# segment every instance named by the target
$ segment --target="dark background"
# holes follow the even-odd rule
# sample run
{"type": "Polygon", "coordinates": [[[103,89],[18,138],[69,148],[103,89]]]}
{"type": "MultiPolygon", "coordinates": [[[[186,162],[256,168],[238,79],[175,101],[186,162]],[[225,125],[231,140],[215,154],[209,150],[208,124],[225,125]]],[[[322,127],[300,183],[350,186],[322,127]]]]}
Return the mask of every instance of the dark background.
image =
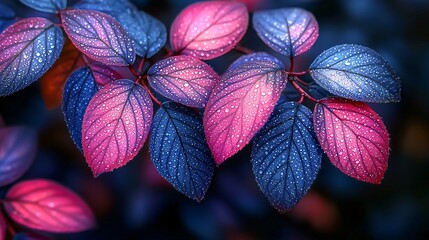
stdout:
{"type": "MultiPolygon", "coordinates": [[[[286,7],[301,7],[313,12],[319,23],[320,35],[315,45],[309,52],[297,58],[297,68],[304,70],[321,51],[338,44],[353,43],[368,46],[382,55],[396,69],[402,80],[402,102],[393,104],[372,104],[373,108],[381,115],[390,133],[391,151],[389,166],[381,185],[373,185],[357,181],[341,173],[325,157],[317,179],[308,194],[291,212],[282,215],[276,212],[259,190],[252,174],[248,147],[216,169],[214,179],[205,199],[200,203],[196,203],[176,191],[158,175],[148,157],[146,148],[132,161],[120,169],[94,179],[82,155],[77,149],[70,138],[60,109],[49,111],[45,108],[37,83],[8,97],[0,98],[0,114],[8,125],[31,125],[39,130],[39,145],[36,160],[22,179],[39,178],[55,179],[78,193],[90,204],[96,214],[98,225],[95,229],[79,234],[41,234],[56,239],[270,239],[306,239],[321,238],[362,239],[429,239],[429,233],[429,56],[429,0],[339,0],[335,1],[319,0],[247,0],[250,10],[286,7]]],[[[134,0],[139,8],[159,18],[169,27],[175,16],[193,0],[134,0]]],[[[256,36],[251,26],[241,44],[255,50],[270,51],[256,36]]],[[[232,52],[210,63],[219,73],[223,72],[231,61],[240,56],[237,52],[232,52]]],[[[46,16],[28,9],[17,1],[1,0],[18,11],[19,16],[46,16]]],[[[3,195],[9,187],[4,187],[0,191],[3,195]]]]}

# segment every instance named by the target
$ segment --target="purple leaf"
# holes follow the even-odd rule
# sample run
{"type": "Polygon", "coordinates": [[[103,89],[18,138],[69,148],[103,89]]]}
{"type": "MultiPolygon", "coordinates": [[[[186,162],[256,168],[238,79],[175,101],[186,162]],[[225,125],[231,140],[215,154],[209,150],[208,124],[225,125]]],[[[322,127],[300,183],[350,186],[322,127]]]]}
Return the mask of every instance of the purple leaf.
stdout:
{"type": "Polygon", "coordinates": [[[217,84],[219,77],[210,66],[198,59],[190,56],[173,56],[158,62],[151,67],[148,72],[148,79],[151,86],[158,92],[164,96],[176,102],[192,107],[203,108],[206,104],[215,85],[217,84]]]}
{"type": "Polygon", "coordinates": [[[94,80],[97,84],[99,86],[103,86],[111,82],[119,79],[122,78],[122,75],[114,69],[112,67],[108,66],[98,63],[94,63],[89,65],[89,67],[92,73],[94,80]]]}
{"type": "Polygon", "coordinates": [[[258,11],[253,14],[253,26],[260,38],[270,47],[274,50],[284,55],[294,57],[292,56],[297,56],[305,52],[310,49],[317,39],[319,30],[317,21],[311,13],[303,9],[297,8],[283,8],[281,9],[258,11]]]}
{"type": "Polygon", "coordinates": [[[248,27],[248,13],[245,4],[237,2],[219,1],[206,1],[192,4],[183,10],[174,21],[171,27],[170,36],[170,42],[173,51],[179,54],[191,55],[200,59],[207,60],[218,57],[228,52],[234,48],[243,37],[248,27]]]}
{"type": "Polygon", "coordinates": [[[266,53],[257,53],[261,56],[254,55],[254,59],[261,59],[250,62],[242,61],[246,56],[237,60],[240,64],[230,69],[221,78],[220,83],[214,89],[205,109],[204,118],[204,129],[208,144],[218,165],[237,152],[245,146],[253,137],[256,133],[267,121],[277,102],[286,83],[286,75],[284,71],[284,65],[274,57],[268,58],[266,53]]]}
{"type": "Polygon", "coordinates": [[[78,232],[87,230],[95,226],[95,220],[92,211],[84,201],[76,194],[58,183],[49,180],[41,179],[28,180],[17,183],[7,193],[4,205],[6,211],[14,221],[29,228],[45,231],[64,233],[78,232]]]}
{"type": "Polygon", "coordinates": [[[64,43],[63,35],[60,29],[51,22],[43,18],[26,18],[10,26],[0,34],[0,96],[8,95],[20,90],[34,82],[44,74],[54,63],[60,54],[64,43]]]}
{"type": "Polygon", "coordinates": [[[125,29],[112,17],[104,13],[88,10],[67,10],[61,12],[61,17],[64,28],[65,31],[75,46],[87,56],[95,60],[108,65],[119,66],[128,66],[134,63],[136,55],[133,41],[125,29]]]}
{"type": "Polygon", "coordinates": [[[380,117],[367,105],[361,102],[356,102],[339,98],[327,98],[320,101],[315,107],[313,119],[317,137],[323,149],[333,164],[344,173],[356,179],[372,183],[380,183],[386,171],[389,153],[389,142],[388,133],[380,117]]]}
{"type": "Polygon", "coordinates": [[[23,175],[28,169],[35,158],[37,147],[37,135],[34,129],[27,127],[5,127],[0,129],[0,186],[3,186],[15,181],[23,175]]]}
{"type": "Polygon", "coordinates": [[[83,148],[85,157],[95,177],[105,172],[109,172],[124,165],[134,158],[142,147],[148,135],[152,121],[153,111],[152,102],[148,93],[142,86],[129,80],[124,79],[112,82],[106,85],[95,94],[88,106],[83,119],[82,134],[83,148]]]}
{"type": "Polygon", "coordinates": [[[28,6],[29,7],[42,12],[51,13],[55,13],[66,8],[67,4],[67,0],[20,0],[20,2],[28,6]]]}

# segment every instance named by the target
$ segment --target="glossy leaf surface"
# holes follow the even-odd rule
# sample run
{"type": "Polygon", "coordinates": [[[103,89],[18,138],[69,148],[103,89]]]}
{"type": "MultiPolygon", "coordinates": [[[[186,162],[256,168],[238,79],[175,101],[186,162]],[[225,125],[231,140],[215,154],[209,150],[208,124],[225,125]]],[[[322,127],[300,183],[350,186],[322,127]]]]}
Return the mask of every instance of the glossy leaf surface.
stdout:
{"type": "Polygon", "coordinates": [[[53,13],[55,13],[66,8],[67,4],[67,0],[20,0],[20,2],[28,6],[29,7],[42,12],[53,13]]]}
{"type": "Polygon", "coordinates": [[[322,156],[322,151],[313,130],[312,117],[312,113],[309,109],[302,105],[294,102],[286,102],[277,105],[266,125],[260,130],[253,140],[252,151],[252,159],[253,171],[260,189],[278,211],[284,212],[290,209],[305,195],[315,179],[320,168],[322,156]]]}
{"type": "Polygon", "coordinates": [[[64,43],[63,35],[60,29],[51,22],[43,18],[26,18],[10,26],[0,34],[0,96],[8,95],[20,90],[29,85],[38,79],[52,66],[59,56],[64,43]]]}
{"type": "Polygon", "coordinates": [[[69,129],[70,135],[76,145],[81,152],[82,150],[82,124],[84,115],[87,107],[90,101],[97,91],[98,90],[91,69],[88,67],[81,67],[72,73],[67,80],[64,87],[63,96],[62,107],[66,123],[69,129]]]}
{"type": "Polygon", "coordinates": [[[311,48],[317,39],[319,30],[317,21],[316,20],[312,13],[300,8],[284,8],[280,9],[258,11],[253,14],[253,26],[260,38],[270,47],[274,50],[286,56],[297,56],[305,52],[311,48]]]}
{"type": "Polygon", "coordinates": [[[164,96],[176,102],[192,107],[203,108],[207,102],[213,89],[219,80],[219,77],[209,65],[196,58],[189,56],[173,56],[159,61],[152,66],[148,72],[148,79],[151,87],[164,96]]]}
{"type": "Polygon", "coordinates": [[[133,4],[132,4],[127,0],[79,0],[74,6],[74,8],[79,9],[91,10],[103,12],[114,17],[118,20],[118,16],[124,14],[129,14],[133,12],[136,12],[137,10],[133,4]]]}
{"type": "Polygon", "coordinates": [[[333,164],[344,173],[359,180],[372,183],[380,183],[386,171],[389,153],[389,142],[388,133],[380,117],[366,104],[339,98],[326,98],[316,105],[313,118],[316,134],[321,146],[333,164]]]}
{"type": "Polygon", "coordinates": [[[286,74],[281,70],[285,68],[282,63],[274,57],[268,58],[265,53],[261,53],[260,60],[246,62],[241,59],[235,60],[241,63],[227,71],[221,78],[220,83],[215,88],[206,106],[204,116],[204,128],[207,141],[217,164],[221,163],[244,147],[253,137],[256,133],[267,121],[277,102],[286,83],[286,74]]]}
{"type": "Polygon", "coordinates": [[[142,147],[148,135],[152,121],[153,111],[152,102],[148,93],[141,85],[136,84],[132,81],[123,79],[112,82],[106,85],[96,93],[90,102],[85,113],[83,122],[82,131],[83,148],[85,157],[95,177],[105,172],[109,172],[124,165],[136,156],[138,152],[142,147]]]}
{"type": "Polygon", "coordinates": [[[245,4],[236,2],[222,1],[206,1],[193,4],[184,9],[177,17],[172,24],[170,32],[170,43],[174,52],[181,54],[190,55],[205,60],[216,58],[224,54],[233,49],[238,42],[243,38],[248,26],[248,14],[245,4]]]}
{"type": "Polygon", "coordinates": [[[122,75],[117,71],[111,67],[98,63],[94,63],[89,65],[89,67],[92,73],[94,80],[97,84],[99,86],[103,86],[111,82],[122,78],[122,75]]]}
{"type": "Polygon", "coordinates": [[[350,44],[346,44],[333,47],[325,51],[316,58],[310,67],[310,73],[314,80],[321,86],[333,94],[346,98],[359,101],[384,103],[387,102],[396,102],[400,100],[400,83],[399,78],[387,61],[382,58],[379,54],[368,48],[363,46],[350,44]]]}
{"type": "Polygon", "coordinates": [[[0,32],[13,23],[16,15],[13,9],[12,9],[8,6],[2,3],[0,3],[0,32]]]}
{"type": "Polygon", "coordinates": [[[126,30],[112,17],[104,13],[88,10],[68,10],[61,12],[61,18],[65,31],[76,47],[86,55],[91,58],[107,65],[120,66],[126,66],[131,65],[134,63],[136,55],[133,41],[126,30]]]}
{"type": "Polygon", "coordinates": [[[189,197],[199,201],[203,198],[210,184],[214,169],[214,161],[204,135],[203,124],[200,116],[191,109],[173,102],[165,102],[155,115],[150,142],[150,154],[153,162],[159,173],[179,191],[189,197]]]}
{"type": "Polygon", "coordinates": [[[49,180],[41,179],[33,179],[20,182],[12,187],[7,193],[4,205],[6,211],[14,221],[27,227],[38,230],[63,233],[70,232],[78,232],[90,229],[95,225],[94,217],[92,212],[85,202],[76,194],[58,183],[49,180]]]}

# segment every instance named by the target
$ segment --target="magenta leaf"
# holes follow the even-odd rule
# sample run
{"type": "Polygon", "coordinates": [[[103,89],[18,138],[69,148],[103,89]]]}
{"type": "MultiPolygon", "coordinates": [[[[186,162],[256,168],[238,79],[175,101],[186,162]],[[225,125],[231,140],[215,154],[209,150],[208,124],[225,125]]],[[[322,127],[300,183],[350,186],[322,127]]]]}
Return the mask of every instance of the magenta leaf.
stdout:
{"type": "Polygon", "coordinates": [[[220,1],[206,1],[192,4],[182,11],[173,22],[170,32],[170,43],[174,52],[181,54],[190,55],[205,60],[216,58],[226,53],[234,48],[243,37],[248,27],[248,13],[245,4],[236,2],[220,1]]]}
{"type": "Polygon", "coordinates": [[[60,55],[64,43],[64,39],[61,30],[51,22],[43,18],[26,18],[10,26],[0,34],[0,96],[8,95],[20,90],[34,82],[44,74],[54,63],[60,55]]]}
{"type": "Polygon", "coordinates": [[[148,93],[141,85],[137,84],[129,80],[123,79],[109,83],[97,92],[90,102],[86,110],[83,121],[82,134],[83,148],[85,157],[95,177],[105,172],[109,172],[124,165],[136,156],[138,152],[142,147],[148,135],[152,121],[153,111],[152,102],[148,93]]]}
{"type": "Polygon", "coordinates": [[[214,161],[204,135],[203,124],[200,115],[192,110],[182,105],[171,102],[165,102],[155,114],[153,127],[150,139],[149,149],[151,158],[155,166],[159,173],[179,191],[189,197],[198,201],[202,200],[210,184],[213,175],[214,167],[214,161]]]}
{"type": "Polygon", "coordinates": [[[313,117],[316,135],[323,149],[333,164],[344,173],[359,180],[376,184],[380,183],[383,177],[387,167],[389,152],[389,140],[386,128],[381,119],[369,106],[364,103],[338,98],[325,98],[316,105],[313,117]]]}
{"type": "Polygon", "coordinates": [[[117,71],[116,70],[109,66],[98,63],[94,63],[89,65],[89,67],[92,73],[94,80],[97,84],[99,86],[103,86],[111,82],[122,78],[122,75],[117,71]]]}
{"type": "Polygon", "coordinates": [[[29,7],[42,12],[53,13],[55,13],[66,8],[67,4],[67,0],[20,0],[20,2],[28,6],[29,7]]]}
{"type": "Polygon", "coordinates": [[[6,211],[14,221],[29,228],[51,232],[56,232],[67,233],[85,231],[95,226],[95,220],[92,211],[82,199],[72,191],[57,183],[49,180],[41,179],[30,180],[22,181],[14,185],[7,193],[4,205],[6,211]]]}
{"type": "Polygon", "coordinates": [[[148,72],[148,79],[151,87],[164,96],[176,102],[192,107],[203,108],[206,104],[215,85],[217,84],[219,77],[210,66],[198,59],[191,56],[173,56],[158,62],[151,67],[148,72]]]}
{"type": "Polygon", "coordinates": [[[119,66],[126,66],[131,65],[134,63],[136,55],[133,41],[125,29],[112,17],[104,13],[88,10],[67,10],[61,12],[61,17],[65,32],[76,47],[86,55],[95,60],[108,65],[119,66]]]}
{"type": "Polygon", "coordinates": [[[249,62],[241,60],[247,56],[235,60],[241,63],[229,70],[221,77],[220,83],[215,88],[207,104],[204,115],[204,129],[208,144],[218,165],[237,152],[245,146],[253,137],[256,133],[267,121],[277,102],[286,83],[286,74],[283,70],[284,66],[281,62],[274,57],[268,58],[266,53],[257,53],[261,56],[254,55],[255,61],[249,62]]]}
{"type": "Polygon", "coordinates": [[[260,38],[270,47],[274,50],[286,56],[297,56],[305,52],[311,48],[317,39],[318,35],[318,24],[312,13],[300,8],[283,8],[281,9],[258,11],[253,14],[253,26],[260,38]]]}
{"type": "Polygon", "coordinates": [[[28,169],[35,158],[37,147],[37,135],[34,129],[27,127],[5,127],[0,129],[0,186],[7,185],[21,177],[28,169]]]}

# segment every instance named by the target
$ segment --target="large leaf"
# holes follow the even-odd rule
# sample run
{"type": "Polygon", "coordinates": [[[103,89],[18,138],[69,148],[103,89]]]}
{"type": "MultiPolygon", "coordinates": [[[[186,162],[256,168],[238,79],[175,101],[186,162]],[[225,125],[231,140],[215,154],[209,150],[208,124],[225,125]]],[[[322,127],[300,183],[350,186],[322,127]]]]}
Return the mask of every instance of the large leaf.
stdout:
{"type": "Polygon", "coordinates": [[[154,122],[150,139],[150,154],[153,162],[159,173],[179,191],[189,197],[199,201],[203,198],[210,184],[214,169],[214,161],[209,148],[205,139],[202,120],[198,113],[184,106],[171,102],[166,102],[160,108],[155,115],[154,122]]]}
{"type": "Polygon", "coordinates": [[[372,183],[380,183],[386,171],[389,153],[389,142],[388,133],[380,117],[366,104],[339,98],[328,98],[321,101],[316,105],[313,117],[316,135],[323,149],[333,164],[343,172],[348,175],[356,179],[372,183]]]}
{"type": "Polygon", "coordinates": [[[82,128],[82,139],[84,154],[88,164],[90,166],[95,177],[105,172],[109,172],[124,165],[136,156],[138,152],[142,147],[148,135],[152,121],[153,111],[152,102],[148,93],[141,85],[136,84],[132,81],[123,79],[112,82],[106,85],[96,93],[90,102],[85,113],[82,128]]]}
{"type": "Polygon", "coordinates": [[[55,13],[66,8],[67,4],[67,0],[20,0],[20,2],[36,10],[43,12],[51,13],[55,13]]]}
{"type": "Polygon", "coordinates": [[[156,54],[165,44],[167,39],[167,31],[163,23],[158,20],[150,15],[142,11],[137,11],[125,14],[121,14],[116,17],[117,19],[124,27],[127,30],[134,41],[137,55],[149,58],[156,54]]]}
{"type": "Polygon", "coordinates": [[[13,9],[2,3],[0,3],[0,32],[2,31],[11,24],[13,23],[16,16],[16,15],[13,9]]]}
{"type": "Polygon", "coordinates": [[[104,13],[88,10],[67,10],[61,12],[61,19],[66,33],[77,48],[90,58],[108,65],[119,66],[126,66],[131,65],[134,63],[136,55],[133,41],[126,30],[112,17],[104,13]]]}
{"type": "Polygon", "coordinates": [[[217,84],[219,77],[210,66],[198,59],[190,56],[173,56],[158,62],[151,67],[148,72],[148,79],[151,86],[158,92],[176,102],[192,107],[203,108],[206,104],[215,85],[217,84]]]}
{"type": "Polygon", "coordinates": [[[268,122],[258,133],[252,142],[252,160],[253,170],[258,184],[261,190],[275,208],[281,212],[284,212],[290,209],[305,195],[315,179],[320,168],[322,156],[322,151],[313,130],[312,117],[312,113],[309,109],[302,105],[294,102],[286,102],[277,105],[268,122]]]}
{"type": "Polygon", "coordinates": [[[318,35],[318,24],[313,14],[303,9],[297,8],[283,8],[281,9],[258,11],[253,14],[253,26],[260,38],[270,47],[274,50],[286,56],[297,56],[305,52],[311,48],[317,39],[318,35]]]}
{"type": "Polygon", "coordinates": [[[54,232],[78,232],[90,229],[95,225],[94,217],[92,212],[85,202],[73,192],[61,185],[52,181],[43,179],[36,179],[23,181],[15,185],[8,191],[4,204],[5,209],[11,218],[16,222],[32,229],[54,232]]]}
{"type": "Polygon", "coordinates": [[[59,56],[64,43],[63,35],[60,29],[51,22],[43,18],[26,18],[10,26],[0,34],[0,96],[9,95],[31,84],[43,75],[54,63],[59,56]]]}
{"type": "Polygon", "coordinates": [[[71,137],[78,148],[78,149],[82,151],[82,124],[84,115],[87,107],[90,101],[97,91],[98,90],[91,69],[88,67],[81,67],[72,73],[67,80],[64,87],[63,96],[62,107],[64,115],[65,120],[69,129],[71,137]]]}
{"type": "Polygon", "coordinates": [[[248,27],[248,14],[245,4],[237,2],[221,1],[207,1],[192,4],[183,10],[174,21],[171,27],[170,34],[170,43],[174,52],[181,54],[190,55],[205,60],[216,58],[226,53],[234,48],[243,37],[248,27]]]}
{"type": "Polygon", "coordinates": [[[321,86],[333,94],[346,98],[359,101],[384,103],[387,102],[395,102],[400,101],[400,90],[401,88],[399,78],[387,61],[382,58],[379,54],[368,48],[363,46],[350,44],[345,44],[332,47],[325,51],[316,58],[310,67],[310,73],[314,80],[321,86]]]}
{"type": "Polygon", "coordinates": [[[281,62],[274,57],[269,57],[264,53],[258,53],[260,57],[254,56],[255,61],[242,61],[246,56],[237,60],[240,64],[236,65],[228,70],[221,78],[220,82],[214,89],[205,109],[204,118],[204,128],[206,137],[210,148],[217,164],[221,164],[225,160],[243,148],[253,137],[256,133],[267,121],[286,84],[286,75],[283,70],[284,66],[281,62]]]}
{"type": "Polygon", "coordinates": [[[121,15],[125,14],[129,14],[133,12],[136,12],[137,10],[133,4],[132,4],[127,0],[79,0],[74,6],[74,8],[79,9],[93,10],[103,12],[114,17],[118,20],[118,16],[121,15]]]}

